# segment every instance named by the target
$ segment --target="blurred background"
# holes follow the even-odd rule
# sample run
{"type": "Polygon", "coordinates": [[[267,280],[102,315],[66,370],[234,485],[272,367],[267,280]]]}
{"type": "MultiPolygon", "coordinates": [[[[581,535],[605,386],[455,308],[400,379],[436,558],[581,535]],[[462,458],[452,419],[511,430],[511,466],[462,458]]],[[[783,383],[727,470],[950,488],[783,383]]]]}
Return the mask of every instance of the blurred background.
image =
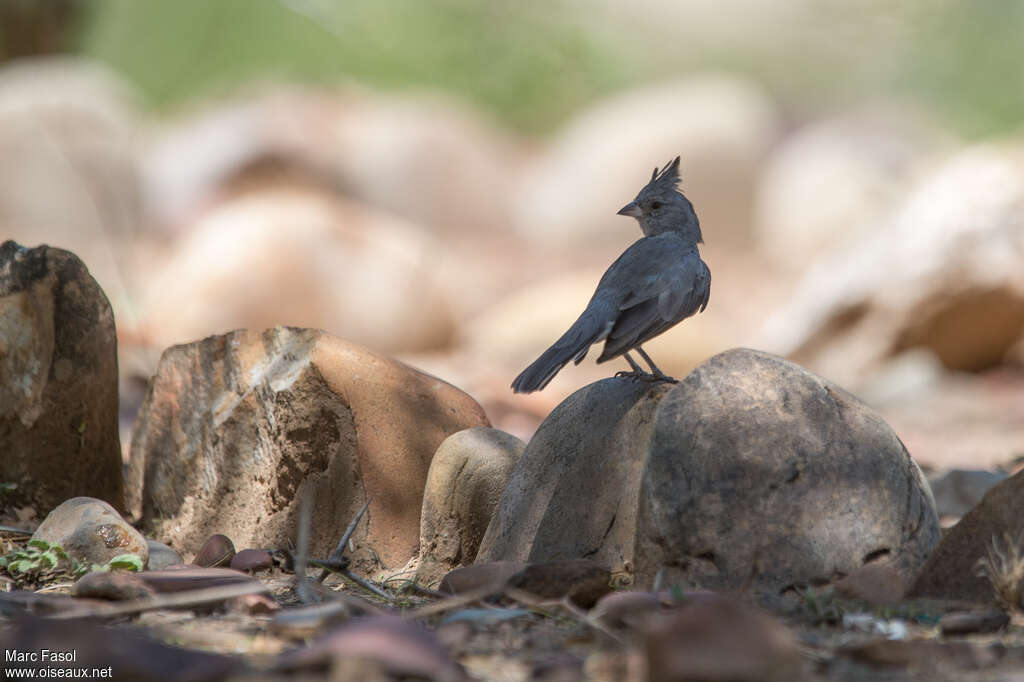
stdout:
{"type": "Polygon", "coordinates": [[[526,438],[557,403],[585,383],[626,368],[622,362],[566,368],[542,394],[512,396],[511,379],[575,320],[607,265],[640,234],[634,220],[615,215],[661,164],[681,154],[683,189],[701,217],[713,282],[709,309],[646,346],[663,370],[680,377],[709,356],[736,345],[781,353],[853,391],[881,411],[920,462],[930,467],[1012,468],[1024,452],[1024,79],[1019,36],[1024,35],[1024,4],[1012,0],[958,1],[666,0],[344,0],[0,0],[0,238],[68,248],[84,260],[113,303],[119,334],[125,450],[135,412],[163,348],[236,328],[261,329],[279,324],[315,327],[399,357],[464,389],[484,405],[494,425],[526,438]]]}

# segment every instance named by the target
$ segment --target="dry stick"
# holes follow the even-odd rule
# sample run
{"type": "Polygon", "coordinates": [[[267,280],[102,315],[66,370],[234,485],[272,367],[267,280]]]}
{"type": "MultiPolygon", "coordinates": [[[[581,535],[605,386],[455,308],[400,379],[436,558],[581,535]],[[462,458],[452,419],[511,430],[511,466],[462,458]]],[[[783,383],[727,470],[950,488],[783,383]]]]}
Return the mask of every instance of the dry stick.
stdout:
{"type": "MultiPolygon", "coordinates": [[[[354,531],[362,517],[367,510],[372,499],[367,500],[365,504],[352,520],[340,540],[335,549],[328,559],[328,563],[340,563],[347,548],[348,543],[354,531]]],[[[316,581],[322,583],[330,573],[331,571],[325,568],[320,574],[316,581]]]]}
{"type": "Polygon", "coordinates": [[[266,592],[268,588],[260,582],[246,582],[179,592],[142,599],[128,600],[108,607],[98,608],[87,608],[60,613],[43,617],[52,620],[64,620],[91,617],[107,617],[134,614],[156,609],[189,607],[246,595],[266,592]]]}
{"type": "Polygon", "coordinates": [[[461,595],[452,596],[445,599],[404,612],[403,617],[414,619],[424,618],[468,605],[492,595],[499,591],[493,586],[485,586],[461,595]]]}

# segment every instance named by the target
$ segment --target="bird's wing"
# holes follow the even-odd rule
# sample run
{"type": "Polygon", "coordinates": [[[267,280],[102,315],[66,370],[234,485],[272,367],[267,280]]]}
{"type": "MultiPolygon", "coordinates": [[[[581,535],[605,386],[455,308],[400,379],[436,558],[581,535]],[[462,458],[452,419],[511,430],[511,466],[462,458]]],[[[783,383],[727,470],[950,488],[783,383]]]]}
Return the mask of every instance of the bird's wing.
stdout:
{"type": "Polygon", "coordinates": [[[710,290],[710,272],[695,250],[682,253],[673,253],[671,262],[666,264],[663,254],[646,261],[637,261],[633,267],[625,268],[631,271],[631,276],[621,278],[618,283],[625,286],[618,301],[619,314],[606,340],[606,346],[599,360],[614,357],[665,331],[683,319],[703,310],[707,306],[710,290]]]}

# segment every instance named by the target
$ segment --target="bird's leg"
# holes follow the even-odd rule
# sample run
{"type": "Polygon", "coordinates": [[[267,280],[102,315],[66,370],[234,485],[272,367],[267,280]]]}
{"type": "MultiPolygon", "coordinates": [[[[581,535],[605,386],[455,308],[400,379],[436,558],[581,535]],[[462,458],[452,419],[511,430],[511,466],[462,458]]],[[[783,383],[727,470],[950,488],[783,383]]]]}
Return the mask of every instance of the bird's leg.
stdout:
{"type": "Polygon", "coordinates": [[[646,375],[652,377],[653,380],[662,381],[672,383],[678,383],[678,381],[662,372],[655,364],[647,353],[639,345],[635,349],[649,366],[651,369],[651,374],[643,373],[646,375]]]}
{"type": "Polygon", "coordinates": [[[627,352],[623,354],[623,356],[631,366],[631,371],[620,371],[613,375],[617,378],[639,378],[648,375],[636,361],[627,352]]]}

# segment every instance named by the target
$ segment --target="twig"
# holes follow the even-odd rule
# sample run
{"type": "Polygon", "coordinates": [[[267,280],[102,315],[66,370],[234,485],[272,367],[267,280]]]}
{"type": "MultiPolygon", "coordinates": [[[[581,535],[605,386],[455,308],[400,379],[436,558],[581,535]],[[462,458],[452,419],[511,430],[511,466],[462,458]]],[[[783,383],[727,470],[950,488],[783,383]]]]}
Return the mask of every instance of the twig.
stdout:
{"type": "Polygon", "coordinates": [[[418,619],[442,613],[465,606],[490,596],[496,592],[494,586],[487,585],[460,595],[450,596],[440,601],[424,605],[408,611],[402,615],[407,618],[418,619]]]}
{"type": "Polygon", "coordinates": [[[370,582],[353,573],[346,568],[337,571],[342,575],[359,585],[385,599],[389,601],[389,602],[394,601],[394,597],[388,593],[377,587],[370,582]]]}
{"type": "MultiPolygon", "coordinates": [[[[348,544],[354,531],[362,517],[367,510],[373,498],[367,500],[365,504],[352,520],[346,529],[335,549],[329,557],[326,563],[342,567],[347,566],[347,562],[342,562],[348,544]]],[[[316,581],[322,583],[330,573],[331,569],[325,568],[320,574],[316,581]]]]}
{"type": "Polygon", "coordinates": [[[43,617],[55,620],[65,620],[89,617],[107,617],[134,614],[156,609],[189,607],[246,595],[267,592],[266,586],[257,581],[246,581],[246,582],[185,591],[141,599],[127,600],[107,607],[93,608],[86,608],[59,613],[43,617]]]}

